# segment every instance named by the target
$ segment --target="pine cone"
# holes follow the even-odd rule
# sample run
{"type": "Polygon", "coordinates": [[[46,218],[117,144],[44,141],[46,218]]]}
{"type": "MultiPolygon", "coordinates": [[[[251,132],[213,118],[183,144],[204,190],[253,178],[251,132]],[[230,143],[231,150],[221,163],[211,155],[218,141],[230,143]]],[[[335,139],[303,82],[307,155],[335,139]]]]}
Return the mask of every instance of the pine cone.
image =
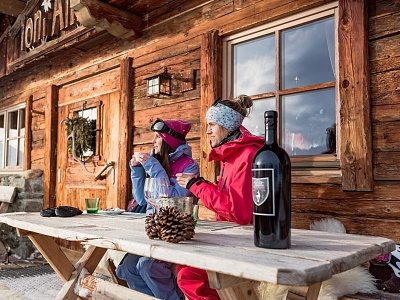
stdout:
{"type": "Polygon", "coordinates": [[[195,229],[193,216],[189,214],[184,214],[173,208],[166,207],[161,209],[158,215],[152,214],[146,217],[145,224],[145,228],[146,232],[150,239],[159,238],[167,242],[175,243],[179,243],[180,241],[187,240],[191,239],[194,235],[194,229],[195,229]]]}

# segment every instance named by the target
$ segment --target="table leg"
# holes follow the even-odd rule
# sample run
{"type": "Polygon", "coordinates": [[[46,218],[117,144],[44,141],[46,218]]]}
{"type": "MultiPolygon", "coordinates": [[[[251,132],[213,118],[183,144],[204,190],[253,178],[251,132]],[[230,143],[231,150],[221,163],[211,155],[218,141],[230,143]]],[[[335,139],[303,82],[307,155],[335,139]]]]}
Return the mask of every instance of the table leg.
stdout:
{"type": "Polygon", "coordinates": [[[317,300],[319,295],[320,290],[322,283],[323,282],[319,282],[309,286],[306,296],[306,299],[309,300],[317,300]]]}
{"type": "Polygon", "coordinates": [[[67,257],[57,244],[52,237],[37,234],[33,234],[29,231],[27,234],[29,238],[51,266],[53,269],[64,282],[68,281],[72,273],[75,269],[74,267],[67,257]]]}
{"type": "Polygon", "coordinates": [[[94,246],[90,246],[89,248],[83,255],[76,265],[76,270],[72,274],[72,275],[57,295],[56,300],[67,299],[76,299],[77,296],[74,293],[74,288],[76,283],[83,268],[87,268],[88,272],[92,273],[107,250],[106,248],[99,248],[94,246]]]}
{"type": "Polygon", "coordinates": [[[287,300],[317,300],[318,298],[322,282],[318,283],[316,283],[307,287],[308,286],[291,286],[289,287],[289,291],[287,296],[287,300]]]}
{"type": "Polygon", "coordinates": [[[229,275],[222,274],[210,271],[207,271],[210,287],[217,290],[218,294],[222,300],[240,300],[244,299],[249,300],[257,300],[259,299],[258,295],[254,289],[253,282],[247,279],[237,277],[229,275]]]}

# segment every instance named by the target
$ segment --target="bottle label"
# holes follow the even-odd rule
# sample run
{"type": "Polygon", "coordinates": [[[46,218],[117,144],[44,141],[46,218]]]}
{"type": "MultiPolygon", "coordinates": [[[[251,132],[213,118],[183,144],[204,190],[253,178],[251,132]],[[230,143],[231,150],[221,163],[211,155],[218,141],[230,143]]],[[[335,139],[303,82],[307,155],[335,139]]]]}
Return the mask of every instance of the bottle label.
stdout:
{"type": "Polygon", "coordinates": [[[252,175],[253,173],[252,181],[253,197],[253,201],[255,205],[253,214],[263,216],[275,216],[275,207],[274,176],[274,168],[265,168],[263,169],[252,169],[252,175]]]}

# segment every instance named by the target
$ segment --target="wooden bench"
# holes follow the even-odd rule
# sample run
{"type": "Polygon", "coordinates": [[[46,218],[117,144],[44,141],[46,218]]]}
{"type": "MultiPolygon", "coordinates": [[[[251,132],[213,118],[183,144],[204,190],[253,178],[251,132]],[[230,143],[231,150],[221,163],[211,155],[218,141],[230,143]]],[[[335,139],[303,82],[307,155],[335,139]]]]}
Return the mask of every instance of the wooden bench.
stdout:
{"type": "Polygon", "coordinates": [[[7,212],[9,205],[13,202],[16,195],[16,188],[12,186],[0,186],[0,213],[4,213],[7,212]]]}

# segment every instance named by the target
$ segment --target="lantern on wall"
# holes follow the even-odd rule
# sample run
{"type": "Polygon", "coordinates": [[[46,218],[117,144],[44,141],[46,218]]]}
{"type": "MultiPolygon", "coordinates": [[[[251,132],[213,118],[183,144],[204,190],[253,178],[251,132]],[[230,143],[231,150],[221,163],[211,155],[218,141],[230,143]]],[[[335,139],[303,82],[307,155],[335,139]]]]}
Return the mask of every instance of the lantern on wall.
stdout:
{"type": "Polygon", "coordinates": [[[147,85],[147,95],[153,97],[157,97],[161,95],[171,95],[171,76],[167,73],[167,69],[168,68],[164,67],[164,72],[154,76],[147,78],[146,77],[147,85]]]}

